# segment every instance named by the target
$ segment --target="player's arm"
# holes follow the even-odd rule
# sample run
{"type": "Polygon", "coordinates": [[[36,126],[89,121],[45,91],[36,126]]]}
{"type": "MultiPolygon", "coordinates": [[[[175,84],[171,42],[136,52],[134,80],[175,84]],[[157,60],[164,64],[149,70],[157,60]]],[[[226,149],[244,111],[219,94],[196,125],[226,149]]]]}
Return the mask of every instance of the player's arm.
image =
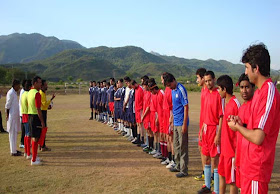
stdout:
{"type": "Polygon", "coordinates": [[[220,145],[221,133],[222,128],[223,116],[221,116],[219,120],[219,122],[218,131],[214,140],[214,142],[216,146],[220,145]]]}
{"type": "Polygon", "coordinates": [[[6,111],[6,121],[8,121],[9,117],[9,111],[12,105],[12,94],[11,96],[9,92],[7,95],[5,107],[6,111]]]}
{"type": "Polygon", "coordinates": [[[244,138],[253,143],[257,145],[261,145],[265,137],[265,134],[263,130],[258,128],[253,130],[250,130],[242,126],[237,122],[235,122],[232,118],[228,123],[229,127],[234,131],[239,131],[242,135],[244,138]]]}
{"type": "Polygon", "coordinates": [[[188,113],[189,107],[188,109],[188,105],[187,103],[184,107],[184,118],[183,122],[182,131],[183,134],[187,132],[188,128],[187,124],[188,118],[188,113]]]}
{"type": "Polygon", "coordinates": [[[141,121],[143,121],[143,120],[146,116],[150,110],[150,107],[147,107],[143,115],[142,116],[141,121]]]}

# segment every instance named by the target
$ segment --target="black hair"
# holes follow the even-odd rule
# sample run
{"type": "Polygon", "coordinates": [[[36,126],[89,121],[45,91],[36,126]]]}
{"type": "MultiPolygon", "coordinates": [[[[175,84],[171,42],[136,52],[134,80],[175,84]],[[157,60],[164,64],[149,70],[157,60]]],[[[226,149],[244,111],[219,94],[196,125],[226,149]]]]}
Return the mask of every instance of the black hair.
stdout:
{"type": "Polygon", "coordinates": [[[106,82],[106,85],[109,86],[110,86],[110,82],[106,82]]]}
{"type": "Polygon", "coordinates": [[[24,88],[27,80],[25,78],[22,82],[22,87],[24,88]]]}
{"type": "Polygon", "coordinates": [[[164,81],[164,85],[165,85],[172,82],[176,80],[174,76],[173,75],[173,74],[166,72],[162,75],[164,81]]]}
{"type": "Polygon", "coordinates": [[[45,84],[46,80],[43,79],[42,82],[42,86],[45,84]]]}
{"type": "Polygon", "coordinates": [[[230,94],[231,96],[233,93],[233,82],[231,77],[227,75],[224,75],[220,76],[217,80],[217,85],[221,87],[223,91],[226,87],[226,93],[230,94]]]}
{"type": "Polygon", "coordinates": [[[114,87],[117,87],[117,85],[118,84],[114,83],[114,87]]]}
{"type": "Polygon", "coordinates": [[[150,78],[146,75],[145,75],[141,77],[142,81],[143,79],[144,81],[149,79],[150,78]]]}
{"type": "Polygon", "coordinates": [[[250,86],[255,87],[255,84],[251,83],[248,77],[244,72],[243,74],[241,74],[238,80],[238,84],[240,87],[240,83],[243,81],[247,81],[252,85],[250,86]]]}
{"type": "Polygon", "coordinates": [[[106,82],[106,80],[101,81],[104,82],[106,82]]]}
{"type": "Polygon", "coordinates": [[[96,83],[100,85],[100,81],[99,81],[96,83]]]}
{"type": "Polygon", "coordinates": [[[96,83],[96,81],[92,81],[92,83],[96,83]]]}
{"type": "Polygon", "coordinates": [[[213,71],[206,71],[204,75],[205,76],[211,75],[212,79],[215,79],[215,75],[213,71]]]}
{"type": "Polygon", "coordinates": [[[133,86],[138,83],[134,80],[132,80],[131,83],[133,86]]]}
{"type": "Polygon", "coordinates": [[[248,63],[251,65],[252,69],[256,68],[258,65],[260,73],[260,74],[266,77],[269,76],[270,76],[270,56],[268,51],[266,47],[263,43],[259,43],[261,44],[253,45],[252,45],[244,51],[241,61],[244,63],[248,63]]]}
{"type": "Polygon", "coordinates": [[[206,69],[204,68],[199,68],[198,70],[197,68],[196,75],[198,75],[202,78],[203,78],[206,72],[206,69]]]}
{"type": "Polygon", "coordinates": [[[123,83],[123,79],[122,78],[118,80],[119,82],[123,83]]]}
{"type": "Polygon", "coordinates": [[[38,79],[41,79],[42,78],[38,76],[35,76],[32,81],[33,86],[37,81],[38,83],[38,79]]]}
{"type": "Polygon", "coordinates": [[[127,76],[125,76],[124,79],[126,82],[130,82],[132,80],[127,76]]]}
{"type": "Polygon", "coordinates": [[[12,83],[12,87],[17,86],[15,85],[20,85],[20,81],[18,79],[14,79],[12,83]]]}
{"type": "Polygon", "coordinates": [[[148,86],[148,82],[149,80],[148,79],[143,81],[143,85],[148,86]]]}
{"type": "Polygon", "coordinates": [[[148,81],[148,84],[149,90],[155,89],[158,90],[159,89],[156,83],[154,78],[150,78],[148,81]]]}
{"type": "Polygon", "coordinates": [[[29,91],[32,85],[32,81],[30,80],[26,80],[26,82],[24,88],[25,91],[29,91]]]}
{"type": "Polygon", "coordinates": [[[115,82],[115,78],[110,78],[110,81],[111,79],[114,83],[115,82]]]}

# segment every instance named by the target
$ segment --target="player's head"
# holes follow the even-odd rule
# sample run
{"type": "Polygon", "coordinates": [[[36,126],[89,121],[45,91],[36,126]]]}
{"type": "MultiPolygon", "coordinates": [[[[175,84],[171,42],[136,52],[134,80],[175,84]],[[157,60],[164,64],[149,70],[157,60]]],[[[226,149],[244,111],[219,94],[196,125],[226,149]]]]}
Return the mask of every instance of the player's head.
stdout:
{"type": "Polygon", "coordinates": [[[144,89],[144,90],[149,91],[148,82],[150,80],[145,80],[142,85],[144,89]]]}
{"type": "Polygon", "coordinates": [[[114,87],[114,91],[116,91],[118,87],[116,82],[113,86],[114,87]]]}
{"type": "Polygon", "coordinates": [[[197,68],[196,74],[197,80],[196,81],[199,86],[203,86],[205,82],[204,79],[204,75],[206,71],[206,69],[204,68],[199,68],[198,70],[197,68]]]}
{"type": "Polygon", "coordinates": [[[214,88],[215,84],[215,75],[213,71],[206,71],[204,75],[204,80],[206,85],[209,90],[212,90],[214,88]]]}
{"type": "Polygon", "coordinates": [[[249,81],[249,80],[248,76],[243,73],[239,78],[238,83],[240,91],[240,94],[243,99],[243,100],[247,101],[251,99],[253,97],[254,93],[255,85],[249,81]]]}
{"type": "Polygon", "coordinates": [[[89,84],[90,87],[94,86],[93,85],[93,81],[90,81],[89,84]]]}
{"type": "Polygon", "coordinates": [[[103,82],[103,87],[106,87],[107,82],[106,81],[106,80],[101,81],[103,82]]]}
{"type": "Polygon", "coordinates": [[[20,87],[20,81],[18,79],[14,79],[12,83],[12,87],[13,87],[15,91],[19,91],[20,87]]]}
{"type": "Polygon", "coordinates": [[[176,89],[177,85],[177,82],[174,76],[170,73],[167,72],[162,75],[164,83],[165,86],[170,88],[171,89],[176,89]]]}
{"type": "Polygon", "coordinates": [[[109,88],[110,86],[110,82],[106,82],[106,87],[109,88]]]}
{"type": "Polygon", "coordinates": [[[100,81],[97,82],[97,87],[100,87],[100,81]]]}
{"type": "Polygon", "coordinates": [[[242,62],[245,63],[245,74],[248,75],[250,82],[256,84],[257,80],[259,76],[269,77],[270,75],[270,56],[266,46],[262,43],[259,44],[250,46],[249,48],[244,51],[244,53],[242,57],[242,62]]]}
{"type": "Polygon", "coordinates": [[[124,87],[123,86],[123,79],[119,79],[118,82],[118,88],[124,87]]]}
{"type": "Polygon", "coordinates": [[[133,89],[137,89],[138,87],[138,83],[134,80],[132,80],[131,83],[131,85],[133,89]]]}
{"type": "Polygon", "coordinates": [[[94,87],[96,86],[96,81],[92,81],[93,88],[94,87]]]}
{"type": "Polygon", "coordinates": [[[150,90],[152,94],[157,94],[157,93],[159,89],[156,83],[154,78],[150,78],[148,81],[148,85],[149,89],[150,90]]]}
{"type": "Polygon", "coordinates": [[[36,90],[40,90],[42,85],[42,81],[41,77],[37,76],[35,76],[32,81],[33,86],[36,90]]]}
{"type": "Polygon", "coordinates": [[[125,84],[128,86],[131,81],[131,79],[127,76],[125,76],[124,79],[125,84]]]}
{"type": "Polygon", "coordinates": [[[115,83],[115,78],[110,78],[110,85],[114,85],[115,83]]]}
{"type": "Polygon", "coordinates": [[[220,76],[217,80],[217,84],[219,89],[219,93],[221,96],[221,98],[225,98],[226,96],[226,94],[228,94],[232,95],[233,93],[233,82],[231,77],[227,75],[224,75],[220,76]]]}
{"type": "Polygon", "coordinates": [[[100,82],[100,88],[103,88],[103,82],[100,82]]]}
{"type": "Polygon", "coordinates": [[[29,91],[31,89],[32,85],[32,81],[30,80],[26,80],[24,88],[25,91],[29,91]]]}
{"type": "Polygon", "coordinates": [[[141,77],[141,84],[142,86],[145,80],[149,80],[149,77],[146,75],[145,75],[141,77]]]}
{"type": "Polygon", "coordinates": [[[166,85],[164,81],[164,75],[165,77],[168,73],[169,72],[164,72],[163,74],[162,72],[161,78],[161,82],[166,88],[166,85]]]}
{"type": "Polygon", "coordinates": [[[42,80],[42,85],[41,87],[42,91],[45,91],[43,92],[47,91],[48,87],[48,84],[46,80],[42,80]]]}
{"type": "Polygon", "coordinates": [[[27,80],[25,78],[22,82],[22,88],[24,88],[27,80]]]}

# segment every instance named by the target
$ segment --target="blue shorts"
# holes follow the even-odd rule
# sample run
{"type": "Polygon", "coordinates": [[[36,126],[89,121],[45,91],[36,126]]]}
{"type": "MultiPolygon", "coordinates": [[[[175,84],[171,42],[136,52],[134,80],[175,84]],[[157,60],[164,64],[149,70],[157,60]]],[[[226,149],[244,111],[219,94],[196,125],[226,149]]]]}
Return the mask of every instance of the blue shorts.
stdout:
{"type": "Polygon", "coordinates": [[[128,122],[133,123],[135,123],[135,113],[131,113],[131,111],[128,115],[128,122]]]}
{"type": "Polygon", "coordinates": [[[122,110],[119,108],[115,108],[114,112],[115,116],[114,114],[115,119],[121,119],[121,114],[122,110]]]}
{"type": "Polygon", "coordinates": [[[25,136],[31,137],[30,136],[30,132],[29,123],[23,123],[23,126],[25,130],[25,136]]]}
{"type": "Polygon", "coordinates": [[[90,100],[90,108],[94,108],[93,104],[93,100],[90,100]]]}

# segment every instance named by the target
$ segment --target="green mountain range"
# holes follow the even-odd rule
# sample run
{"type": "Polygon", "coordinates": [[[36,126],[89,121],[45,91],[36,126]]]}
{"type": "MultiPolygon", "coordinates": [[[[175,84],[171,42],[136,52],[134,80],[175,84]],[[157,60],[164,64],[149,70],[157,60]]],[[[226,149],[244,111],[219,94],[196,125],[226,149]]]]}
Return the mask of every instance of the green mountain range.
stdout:
{"type": "Polygon", "coordinates": [[[54,55],[62,51],[70,49],[74,49],[85,48],[76,42],[68,40],[60,40],[55,37],[46,37],[42,35],[37,33],[29,34],[23,34],[15,33],[10,35],[0,36],[0,64],[15,63],[25,63],[30,62],[36,60],[44,59],[54,55]]]}
{"type": "MultiPolygon", "coordinates": [[[[197,68],[204,67],[209,70],[213,70],[217,75],[228,74],[235,77],[244,72],[244,65],[238,64],[233,64],[224,60],[219,60],[219,61],[211,59],[205,60],[179,58],[174,56],[169,56],[161,55],[155,52],[147,52],[141,48],[133,46],[129,46],[113,48],[102,46],[98,47],[88,49],[84,48],[67,50],[58,53],[50,57],[41,60],[37,60],[27,63],[13,63],[12,66],[26,72],[33,72],[51,81],[67,80],[71,76],[75,80],[80,78],[84,80],[99,80],[111,77],[121,77],[128,75],[134,78],[138,78],[144,75],[156,76],[157,77],[161,75],[161,73],[167,71],[172,73],[177,77],[195,77],[195,72],[197,68]]],[[[10,68],[12,64],[3,64],[1,67],[10,68]]],[[[9,56],[13,56],[11,53],[9,56]]]]}

